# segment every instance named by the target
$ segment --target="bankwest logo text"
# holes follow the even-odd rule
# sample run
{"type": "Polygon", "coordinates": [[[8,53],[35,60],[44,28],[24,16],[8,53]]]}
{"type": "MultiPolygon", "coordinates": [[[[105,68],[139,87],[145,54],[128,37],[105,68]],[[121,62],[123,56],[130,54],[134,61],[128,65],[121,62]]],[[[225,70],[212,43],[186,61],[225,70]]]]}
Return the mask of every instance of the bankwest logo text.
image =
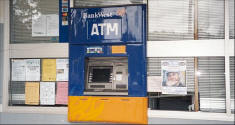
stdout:
{"type": "Polygon", "coordinates": [[[84,19],[89,18],[99,18],[112,17],[112,13],[110,11],[109,13],[97,12],[96,14],[96,12],[92,14],[84,13],[83,12],[83,17],[84,19]]]}

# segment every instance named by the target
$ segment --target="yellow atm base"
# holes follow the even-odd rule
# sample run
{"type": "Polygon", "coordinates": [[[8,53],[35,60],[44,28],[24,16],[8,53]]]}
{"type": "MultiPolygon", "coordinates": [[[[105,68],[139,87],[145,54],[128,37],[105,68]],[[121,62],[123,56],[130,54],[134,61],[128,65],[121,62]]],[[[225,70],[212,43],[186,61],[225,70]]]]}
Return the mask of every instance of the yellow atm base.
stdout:
{"type": "Polygon", "coordinates": [[[123,123],[143,124],[147,124],[148,123],[147,116],[147,98],[145,97],[108,97],[86,96],[69,96],[68,115],[68,120],[71,122],[102,122],[123,123]]]}

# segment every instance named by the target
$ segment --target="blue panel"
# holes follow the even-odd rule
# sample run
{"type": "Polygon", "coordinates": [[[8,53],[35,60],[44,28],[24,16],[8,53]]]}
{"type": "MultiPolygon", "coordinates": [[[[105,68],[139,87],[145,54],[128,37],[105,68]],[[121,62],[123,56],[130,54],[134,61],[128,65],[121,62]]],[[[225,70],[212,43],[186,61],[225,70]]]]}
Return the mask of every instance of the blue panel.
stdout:
{"type": "Polygon", "coordinates": [[[137,5],[139,6],[130,6],[116,7],[94,8],[77,8],[71,9],[71,14],[70,39],[70,43],[83,44],[91,44],[114,43],[139,43],[143,42],[142,40],[143,26],[142,22],[144,13],[141,5],[137,5]]]}
{"type": "Polygon", "coordinates": [[[69,5],[70,0],[59,0],[59,42],[69,42],[69,34],[68,36],[69,32],[69,11],[70,9],[69,7],[70,3],[69,5]],[[65,15],[66,14],[68,15],[65,15]]]}
{"type": "Polygon", "coordinates": [[[129,56],[128,57],[128,69],[129,73],[128,82],[128,96],[140,97],[144,97],[148,95],[147,94],[146,89],[147,91],[146,82],[146,70],[145,72],[146,67],[146,63],[145,61],[146,59],[144,55],[145,53],[145,49],[142,44],[132,44],[127,46],[127,51],[129,56]]]}
{"type": "Polygon", "coordinates": [[[83,95],[84,87],[85,82],[84,77],[85,72],[84,67],[85,60],[84,59],[84,51],[85,51],[83,46],[79,46],[71,45],[69,47],[69,96],[78,96],[83,95]]]}

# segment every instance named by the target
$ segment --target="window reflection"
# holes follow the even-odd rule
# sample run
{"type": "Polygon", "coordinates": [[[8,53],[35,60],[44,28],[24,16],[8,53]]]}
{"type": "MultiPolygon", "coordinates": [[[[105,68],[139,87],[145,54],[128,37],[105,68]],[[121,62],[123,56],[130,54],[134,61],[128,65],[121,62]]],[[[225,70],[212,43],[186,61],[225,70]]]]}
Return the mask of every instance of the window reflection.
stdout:
{"type": "Polygon", "coordinates": [[[10,27],[11,29],[11,43],[39,43],[54,42],[58,42],[59,38],[58,36],[39,36],[41,37],[36,36],[32,36],[32,21],[36,21],[40,19],[43,15],[54,14],[58,15],[59,9],[59,0],[11,0],[10,3],[10,7],[11,11],[10,15],[11,23],[10,27]]]}

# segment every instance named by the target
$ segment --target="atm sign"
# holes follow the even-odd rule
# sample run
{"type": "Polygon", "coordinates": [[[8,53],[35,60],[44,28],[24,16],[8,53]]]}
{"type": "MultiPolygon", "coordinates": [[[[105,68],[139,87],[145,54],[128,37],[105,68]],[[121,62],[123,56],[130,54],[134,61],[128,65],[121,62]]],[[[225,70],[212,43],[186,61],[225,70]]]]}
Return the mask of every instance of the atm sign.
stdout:
{"type": "Polygon", "coordinates": [[[105,39],[103,40],[108,39],[120,39],[121,37],[121,20],[119,19],[105,19],[101,22],[103,23],[99,22],[88,21],[87,27],[88,31],[87,33],[88,39],[105,39]]]}

